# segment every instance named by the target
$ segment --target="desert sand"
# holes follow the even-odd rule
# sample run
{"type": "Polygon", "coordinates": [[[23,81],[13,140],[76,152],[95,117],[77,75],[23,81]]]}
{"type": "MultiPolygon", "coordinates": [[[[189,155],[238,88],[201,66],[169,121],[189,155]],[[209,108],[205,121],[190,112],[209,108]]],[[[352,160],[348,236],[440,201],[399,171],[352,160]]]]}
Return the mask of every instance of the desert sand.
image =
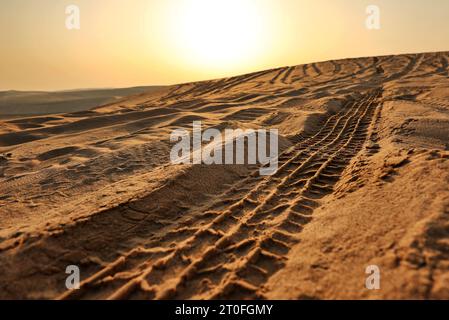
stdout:
{"type": "Polygon", "coordinates": [[[0,119],[11,118],[17,118],[27,116],[84,111],[109,103],[118,103],[125,97],[142,93],[155,92],[164,88],[161,86],[147,86],[145,87],[117,88],[111,89],[83,89],[63,91],[48,92],[44,91],[17,91],[13,90],[5,91],[0,91],[0,119]]]}
{"type": "Polygon", "coordinates": [[[336,60],[274,69],[229,78],[170,86],[86,111],[0,120],[0,299],[234,299],[449,299],[449,52],[336,60]],[[224,128],[277,128],[280,135],[279,169],[273,176],[260,176],[256,165],[174,165],[170,163],[170,131],[179,128],[190,129],[194,120],[201,120],[205,127],[224,128]],[[80,266],[82,283],[79,290],[66,290],[67,265],[80,266]],[[380,290],[367,290],[365,268],[376,264],[381,271],[380,290]]]}

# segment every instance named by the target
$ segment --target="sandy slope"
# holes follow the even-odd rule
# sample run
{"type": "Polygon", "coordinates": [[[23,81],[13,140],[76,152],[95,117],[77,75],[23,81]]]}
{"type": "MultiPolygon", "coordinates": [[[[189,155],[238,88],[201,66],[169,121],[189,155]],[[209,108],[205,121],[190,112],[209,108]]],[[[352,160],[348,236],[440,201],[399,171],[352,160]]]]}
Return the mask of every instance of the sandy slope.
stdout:
{"type": "MultiPolygon", "coordinates": [[[[160,86],[148,86],[146,87],[116,88],[114,89],[85,89],[65,91],[46,92],[44,91],[0,91],[0,119],[24,117],[24,116],[63,113],[82,111],[88,110],[107,103],[118,103],[122,98],[143,93],[154,92],[164,88],[160,86]]],[[[36,128],[35,123],[30,123],[28,128],[36,128]]]]}
{"type": "Polygon", "coordinates": [[[90,111],[2,121],[0,129],[0,298],[7,298],[262,298],[449,298],[449,107],[448,52],[340,60],[275,69],[230,78],[174,86],[90,111]],[[171,129],[191,127],[193,120],[202,120],[205,127],[228,128],[278,128],[281,135],[279,169],[274,176],[260,177],[257,166],[233,165],[170,165],[169,160],[171,129]],[[80,291],[65,290],[65,267],[71,264],[80,266],[83,280],[80,291]],[[365,267],[373,263],[381,269],[381,290],[365,289],[365,267]]]}

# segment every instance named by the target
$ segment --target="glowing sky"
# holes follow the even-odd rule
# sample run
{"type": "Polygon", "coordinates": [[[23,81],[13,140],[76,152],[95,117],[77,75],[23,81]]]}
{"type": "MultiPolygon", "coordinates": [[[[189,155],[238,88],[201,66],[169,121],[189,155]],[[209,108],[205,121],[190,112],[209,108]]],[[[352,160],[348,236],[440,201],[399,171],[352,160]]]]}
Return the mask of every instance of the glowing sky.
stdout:
{"type": "Polygon", "coordinates": [[[239,0],[4,0],[0,0],[0,90],[57,90],[74,88],[119,87],[180,83],[234,75],[276,67],[340,58],[389,54],[449,50],[449,0],[239,0]],[[371,4],[378,5],[381,11],[381,30],[369,30],[365,27],[366,7],[371,4]],[[68,30],[65,25],[66,16],[65,7],[72,3],[80,8],[81,30],[68,30]]]}

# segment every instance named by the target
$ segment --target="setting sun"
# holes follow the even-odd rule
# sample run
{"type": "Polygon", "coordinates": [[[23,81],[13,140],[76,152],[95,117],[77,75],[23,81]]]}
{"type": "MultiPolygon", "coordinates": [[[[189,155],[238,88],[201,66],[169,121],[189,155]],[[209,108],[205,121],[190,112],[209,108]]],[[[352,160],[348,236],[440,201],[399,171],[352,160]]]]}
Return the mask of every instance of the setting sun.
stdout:
{"type": "Polygon", "coordinates": [[[254,1],[244,0],[214,1],[208,0],[190,0],[177,2],[169,21],[170,27],[168,31],[171,44],[188,63],[216,68],[236,67],[251,59],[256,59],[263,48],[263,14],[256,6],[254,1]]]}
{"type": "Polygon", "coordinates": [[[75,0],[28,0],[24,1],[2,0],[0,7],[0,39],[7,44],[0,53],[0,89],[37,90],[58,90],[75,88],[122,87],[154,84],[161,85],[220,78],[273,68],[331,59],[395,53],[420,52],[444,50],[449,32],[447,28],[449,1],[438,0],[438,5],[427,6],[418,0],[410,0],[406,7],[392,0],[376,0],[382,11],[382,28],[375,31],[365,29],[366,5],[360,0],[139,0],[75,0]],[[73,29],[66,28],[66,7],[76,5],[79,10],[80,27],[73,29]],[[432,20],[431,24],[416,22],[432,20]]]}

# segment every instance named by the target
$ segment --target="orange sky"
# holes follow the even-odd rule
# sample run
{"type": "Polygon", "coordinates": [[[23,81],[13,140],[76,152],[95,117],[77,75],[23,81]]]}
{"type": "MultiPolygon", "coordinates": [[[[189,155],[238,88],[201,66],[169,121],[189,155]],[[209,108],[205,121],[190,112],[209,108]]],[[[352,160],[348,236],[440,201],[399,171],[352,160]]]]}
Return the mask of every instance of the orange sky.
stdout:
{"type": "Polygon", "coordinates": [[[449,0],[377,0],[140,0],[1,0],[0,5],[0,39],[2,46],[0,53],[0,90],[58,90],[75,88],[122,87],[141,85],[172,84],[228,76],[275,67],[340,58],[398,53],[437,51],[449,50],[449,0]],[[366,7],[371,4],[380,6],[381,30],[369,30],[365,27],[366,7]],[[72,3],[80,8],[80,30],[67,30],[65,23],[66,17],[65,8],[72,3]]]}

